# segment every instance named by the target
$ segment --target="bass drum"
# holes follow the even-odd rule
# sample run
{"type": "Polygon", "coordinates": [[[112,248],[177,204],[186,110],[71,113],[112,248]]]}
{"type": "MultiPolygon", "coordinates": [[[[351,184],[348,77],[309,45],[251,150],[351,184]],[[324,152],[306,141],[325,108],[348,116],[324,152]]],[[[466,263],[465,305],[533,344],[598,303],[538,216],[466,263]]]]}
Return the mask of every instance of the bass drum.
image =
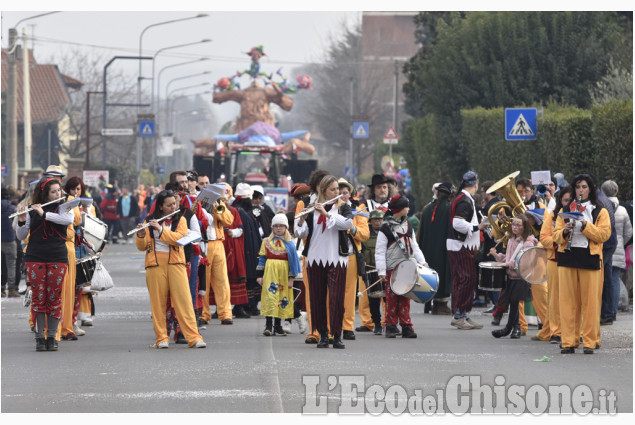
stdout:
{"type": "Polygon", "coordinates": [[[439,279],[436,271],[430,268],[416,264],[418,263],[412,258],[398,264],[391,274],[390,283],[392,291],[396,294],[407,297],[418,303],[425,303],[433,298],[438,288],[439,279]]]}
{"type": "Polygon", "coordinates": [[[522,279],[528,283],[533,284],[541,284],[547,282],[547,262],[548,260],[546,251],[543,247],[537,246],[522,249],[517,256],[514,265],[515,270],[522,279]]]}
{"type": "Polygon", "coordinates": [[[108,232],[108,226],[104,223],[88,214],[82,212],[82,220],[81,225],[84,231],[84,238],[93,245],[93,249],[96,253],[102,251],[106,244],[106,239],[108,232]]]}

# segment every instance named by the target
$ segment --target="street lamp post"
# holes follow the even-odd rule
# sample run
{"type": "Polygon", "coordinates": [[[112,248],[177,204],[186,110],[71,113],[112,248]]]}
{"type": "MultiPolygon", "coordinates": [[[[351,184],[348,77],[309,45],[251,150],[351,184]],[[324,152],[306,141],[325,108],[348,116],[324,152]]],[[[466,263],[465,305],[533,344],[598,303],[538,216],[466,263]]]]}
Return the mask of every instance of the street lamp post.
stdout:
{"type": "MultiPolygon", "coordinates": [[[[189,89],[196,87],[206,86],[210,86],[212,84],[209,82],[205,82],[203,83],[184,87],[175,89],[170,92],[166,99],[168,100],[168,116],[170,119],[169,125],[170,133],[172,132],[173,128],[173,123],[171,118],[171,112],[175,98],[174,100],[170,100],[171,96],[175,93],[179,91],[181,91],[189,89]]],[[[183,97],[185,96],[181,96],[179,97],[183,97]]]]}
{"type": "MultiPolygon", "coordinates": [[[[172,83],[172,82],[196,77],[203,75],[209,74],[212,72],[208,70],[196,74],[192,74],[180,77],[177,77],[169,81],[166,87],[165,94],[166,92],[166,100],[167,98],[167,94],[169,90],[169,88],[172,83]]],[[[160,109],[161,102],[160,91],[158,91],[157,108],[160,109]]],[[[157,80],[158,86],[159,88],[160,86],[160,72],[157,80]]]]}
{"type": "MultiPolygon", "coordinates": [[[[196,15],[189,17],[170,20],[149,25],[143,29],[139,37],[139,58],[142,57],[142,43],[145,32],[151,28],[163,25],[185,21],[210,16],[205,13],[200,13],[196,15]]],[[[137,87],[137,104],[141,105],[141,82],[143,78],[142,75],[142,60],[140,58],[139,62],[139,69],[137,87]]],[[[137,168],[140,173],[142,165],[141,159],[142,155],[142,139],[138,134],[137,139],[137,168]]],[[[140,112],[140,106],[137,106],[137,116],[140,112]]],[[[154,88],[154,79],[152,82],[154,88]]]]}
{"type": "MultiPolygon", "coordinates": [[[[202,39],[202,40],[194,42],[170,46],[162,48],[156,51],[155,55],[153,56],[152,63],[152,84],[151,97],[152,111],[156,116],[156,110],[155,93],[154,89],[155,85],[155,81],[154,77],[155,73],[155,65],[157,56],[162,52],[168,50],[204,43],[210,42],[212,39],[202,39]]],[[[156,90],[161,90],[158,86],[156,90]]]]}
{"type": "MultiPolygon", "coordinates": [[[[18,33],[16,29],[21,22],[60,12],[55,11],[32,16],[19,20],[13,27],[9,29],[9,42],[7,50],[8,77],[7,84],[7,142],[8,184],[18,187],[18,152],[17,129],[17,100],[18,96],[17,89],[17,67],[15,50],[17,46],[18,33]]],[[[28,55],[28,49],[22,53],[28,55]]]]}
{"type": "MultiPolygon", "coordinates": [[[[205,83],[198,84],[176,89],[169,93],[171,95],[175,92],[189,89],[202,86],[211,85],[211,83],[209,82],[203,82],[205,83]]],[[[156,151],[157,150],[153,149],[152,154],[152,158],[153,164],[155,163],[156,159],[156,151]]]]}

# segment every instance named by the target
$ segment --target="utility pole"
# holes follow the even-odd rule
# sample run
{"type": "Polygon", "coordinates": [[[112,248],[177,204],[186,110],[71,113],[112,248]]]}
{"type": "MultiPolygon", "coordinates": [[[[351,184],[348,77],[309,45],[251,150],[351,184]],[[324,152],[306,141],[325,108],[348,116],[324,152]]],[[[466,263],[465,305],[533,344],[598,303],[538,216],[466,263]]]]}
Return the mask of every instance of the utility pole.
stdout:
{"type": "Polygon", "coordinates": [[[7,108],[7,148],[8,184],[18,188],[18,160],[17,149],[18,145],[17,140],[17,81],[16,48],[17,30],[14,28],[9,28],[9,48],[7,53],[8,67],[8,85],[7,108]]]}
{"type": "Polygon", "coordinates": [[[90,117],[90,94],[103,94],[103,91],[86,91],[87,98],[86,107],[86,153],[85,168],[87,169],[90,165],[90,138],[91,134],[90,117]]]}
{"type": "Polygon", "coordinates": [[[23,77],[23,108],[24,116],[23,120],[24,126],[24,162],[26,170],[32,170],[32,138],[31,115],[30,77],[29,54],[27,43],[27,37],[26,28],[23,28],[22,32],[23,36],[22,52],[23,56],[23,65],[22,69],[23,77]]]}
{"type": "MultiPolygon", "coordinates": [[[[352,184],[354,179],[353,176],[353,167],[354,161],[353,156],[353,126],[351,123],[351,130],[349,142],[350,158],[349,171],[350,169],[350,179],[352,184]]],[[[354,106],[354,80],[352,77],[350,80],[350,110],[349,110],[351,118],[353,117],[354,111],[353,112],[354,106]]]]}
{"type": "MultiPolygon", "coordinates": [[[[392,126],[397,132],[397,124],[398,92],[398,83],[399,69],[399,65],[397,60],[395,60],[394,67],[394,82],[393,105],[393,109],[392,126]]],[[[394,166],[393,162],[392,151],[392,144],[389,144],[389,156],[391,164],[394,166]]]]}

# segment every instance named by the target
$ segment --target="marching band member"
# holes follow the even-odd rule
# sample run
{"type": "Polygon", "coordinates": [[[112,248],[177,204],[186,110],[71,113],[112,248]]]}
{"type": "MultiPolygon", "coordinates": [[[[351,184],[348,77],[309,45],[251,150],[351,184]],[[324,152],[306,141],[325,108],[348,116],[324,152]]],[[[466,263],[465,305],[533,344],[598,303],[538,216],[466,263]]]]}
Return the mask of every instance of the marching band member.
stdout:
{"type": "Polygon", "coordinates": [[[33,211],[26,213],[24,206],[19,210],[25,213],[18,215],[18,227],[16,233],[17,237],[22,240],[29,236],[25,257],[27,275],[33,292],[31,305],[36,334],[36,351],[57,351],[58,345],[55,337],[62,314],[62,290],[68,270],[69,258],[66,242],[68,226],[72,226],[74,219],[74,214],[72,210],[61,214],[55,213],[59,205],[55,203],[42,208],[42,204],[58,199],[62,196],[61,184],[53,178],[43,178],[37,185],[31,199],[33,211]],[[45,326],[48,327],[46,340],[44,333],[45,326]]]}
{"type": "Polygon", "coordinates": [[[386,338],[395,338],[398,332],[396,325],[398,321],[402,329],[402,338],[418,338],[413,328],[410,316],[410,299],[393,292],[390,283],[392,273],[399,263],[414,256],[416,263],[428,267],[425,258],[418,245],[411,225],[407,218],[409,210],[409,201],[404,195],[396,195],[389,201],[389,208],[384,218],[384,222],[378,235],[375,251],[375,261],[379,277],[386,285],[386,338]]]}
{"type": "Polygon", "coordinates": [[[343,208],[341,215],[340,207],[343,203],[339,200],[333,204],[326,206],[321,205],[338,196],[339,190],[337,179],[331,174],[322,179],[319,185],[318,197],[314,206],[315,211],[304,215],[299,218],[295,228],[295,233],[298,238],[306,238],[306,244],[303,253],[306,259],[312,317],[311,324],[313,330],[318,330],[320,334],[320,340],[317,345],[318,348],[327,348],[329,344],[329,329],[327,323],[327,291],[329,300],[330,332],[334,339],[333,347],[341,349],[346,348],[341,341],[342,319],[343,321],[346,271],[348,264],[348,247],[344,236],[340,237],[340,231],[345,231],[351,229],[353,225],[352,220],[347,220],[345,216],[350,214],[350,208],[343,208]]]}
{"type": "Polygon", "coordinates": [[[602,260],[602,244],[609,239],[611,234],[610,218],[606,209],[598,205],[597,190],[592,178],[586,174],[581,174],[574,177],[571,185],[577,198],[560,212],[578,211],[584,217],[580,220],[570,220],[566,223],[562,216],[558,216],[553,236],[554,242],[558,244],[558,265],[560,312],[560,324],[562,337],[561,354],[572,354],[579,345],[580,330],[576,327],[575,318],[581,313],[581,331],[584,347],[584,354],[593,354],[594,350],[600,347],[600,315],[603,283],[602,260]],[[568,247],[569,239],[572,243],[568,247]]]}
{"type": "Polygon", "coordinates": [[[202,322],[206,323],[211,319],[210,304],[210,298],[211,290],[213,290],[214,301],[216,304],[218,319],[225,325],[233,325],[230,297],[230,290],[225,252],[223,244],[224,236],[224,227],[230,227],[233,221],[233,215],[225,206],[225,199],[221,198],[215,203],[211,214],[202,208],[208,223],[206,233],[208,242],[207,245],[207,258],[210,264],[206,266],[206,294],[201,315],[202,322]]]}
{"type": "MultiPolygon", "coordinates": [[[[90,305],[92,302],[92,297],[89,292],[84,292],[84,287],[76,287],[75,291],[73,315],[73,331],[76,336],[81,336],[86,333],[79,325],[78,321],[79,313],[82,303],[84,304],[84,310],[89,305],[88,313],[91,313],[90,305]]],[[[89,256],[86,247],[93,248],[92,244],[84,239],[83,228],[79,225],[74,225],[75,239],[75,255],[77,260],[89,256]]],[[[86,187],[81,178],[74,176],[68,179],[63,189],[72,197],[86,197],[86,187]]],[[[95,210],[93,205],[84,210],[81,204],[77,208],[80,213],[80,221],[81,219],[81,212],[95,216],[95,210]]],[[[84,286],[87,288],[90,286],[84,286]]]]}
{"type": "MultiPolygon", "coordinates": [[[[291,193],[297,200],[295,212],[296,216],[306,207],[315,202],[317,198],[318,188],[321,181],[325,176],[330,175],[327,171],[319,169],[312,172],[309,179],[309,183],[308,187],[300,185],[294,185],[291,193]]],[[[319,334],[313,331],[311,323],[311,311],[309,282],[307,270],[306,256],[302,255],[302,267],[305,302],[309,331],[305,339],[305,343],[310,344],[318,344],[319,334]]],[[[294,232],[298,225],[300,218],[294,219],[294,232]]],[[[301,245],[306,246],[306,240],[302,238],[298,238],[303,240],[301,245]]]]}
{"type": "Polygon", "coordinates": [[[448,237],[446,244],[450,263],[452,283],[452,295],[451,299],[452,309],[454,315],[451,324],[459,329],[479,329],[484,326],[472,320],[469,315],[472,309],[474,292],[476,288],[477,278],[474,260],[475,252],[480,246],[480,231],[488,225],[485,221],[479,224],[473,197],[478,189],[478,174],[474,171],[469,171],[464,174],[460,187],[461,191],[451,204],[448,237]]]}
{"type": "MultiPolygon", "coordinates": [[[[77,340],[78,338],[73,329],[74,321],[75,300],[76,270],[75,237],[75,228],[81,224],[81,213],[78,207],[73,208],[74,220],[72,224],[67,227],[66,234],[66,245],[68,253],[68,268],[64,285],[62,289],[62,317],[60,333],[61,333],[61,339],[68,340],[77,340]]],[[[66,200],[67,201],[74,199],[75,196],[68,194],[66,200]]]]}
{"type": "MultiPolygon", "coordinates": [[[[378,234],[383,223],[384,215],[383,211],[376,209],[369,214],[369,237],[366,241],[362,243],[364,255],[365,255],[366,267],[376,268],[375,257],[375,252],[378,234]]],[[[381,315],[381,305],[383,304],[385,312],[385,297],[377,298],[368,297],[368,291],[365,291],[366,287],[360,281],[360,292],[364,291],[360,300],[365,296],[367,300],[374,327],[373,334],[379,335],[383,334],[381,315]]],[[[369,282],[366,284],[371,285],[375,282],[369,282]]]]}
{"type": "Polygon", "coordinates": [[[497,261],[504,262],[507,269],[508,280],[506,286],[507,299],[509,303],[510,307],[507,324],[504,328],[492,331],[492,335],[497,338],[511,334],[510,338],[514,339],[518,339],[521,335],[519,319],[519,301],[531,298],[531,291],[530,284],[521,279],[517,272],[514,269],[515,260],[520,250],[527,247],[536,246],[537,241],[531,234],[531,227],[525,215],[518,215],[513,218],[511,226],[514,237],[508,241],[506,253],[497,253],[494,247],[490,249],[489,254],[496,258],[497,261]]]}
{"type": "Polygon", "coordinates": [[[166,328],[166,313],[168,292],[182,331],[190,347],[203,348],[207,346],[198,331],[189,289],[183,248],[176,242],[188,234],[186,219],[178,215],[174,216],[159,223],[157,219],[176,211],[178,207],[176,200],[172,192],[163,190],[157,197],[154,211],[145,219],[151,228],[137,231],[136,236],[136,246],[139,251],[146,251],[145,261],[146,275],[146,282],[150,298],[156,343],[152,347],[161,348],[169,348],[169,339],[166,328]]]}
{"type": "MultiPolygon", "coordinates": [[[[369,237],[368,219],[361,214],[356,216],[352,219],[353,227],[347,232],[348,246],[348,265],[346,273],[345,306],[343,326],[343,339],[348,340],[355,340],[354,328],[355,312],[355,303],[358,285],[358,282],[363,281],[359,275],[357,258],[355,252],[361,250],[361,244],[366,241],[369,237]]],[[[343,178],[338,179],[339,192],[342,196],[342,201],[357,211],[364,209],[359,203],[350,199],[354,191],[353,185],[343,178]]]]}
{"type": "MultiPolygon", "coordinates": [[[[552,212],[545,214],[545,219],[541,228],[540,239],[542,246],[546,249],[548,258],[547,267],[548,301],[548,310],[550,329],[551,334],[550,343],[561,343],[561,337],[559,299],[559,284],[557,258],[557,245],[553,239],[553,234],[556,222],[558,212],[563,208],[568,206],[572,198],[572,194],[568,186],[560,188],[555,197],[555,205],[552,212]]],[[[574,327],[579,329],[579,324],[574,327]]]]}

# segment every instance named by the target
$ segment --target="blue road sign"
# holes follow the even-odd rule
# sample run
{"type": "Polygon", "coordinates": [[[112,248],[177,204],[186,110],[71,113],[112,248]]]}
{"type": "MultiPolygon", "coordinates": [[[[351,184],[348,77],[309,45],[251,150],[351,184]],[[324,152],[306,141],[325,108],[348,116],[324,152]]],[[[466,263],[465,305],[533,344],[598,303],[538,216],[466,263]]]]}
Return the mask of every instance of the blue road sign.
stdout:
{"type": "Polygon", "coordinates": [[[511,141],[514,140],[535,140],[537,137],[537,108],[505,108],[505,140],[511,141]]]}
{"type": "Polygon", "coordinates": [[[142,137],[154,137],[155,135],[155,122],[153,121],[140,121],[139,124],[139,136],[142,137]]]}
{"type": "Polygon", "coordinates": [[[4,176],[8,176],[8,168],[7,164],[1,164],[1,175],[4,176]]]}
{"type": "Polygon", "coordinates": [[[356,139],[365,139],[369,138],[369,123],[367,122],[353,122],[353,138],[356,139]]]}

